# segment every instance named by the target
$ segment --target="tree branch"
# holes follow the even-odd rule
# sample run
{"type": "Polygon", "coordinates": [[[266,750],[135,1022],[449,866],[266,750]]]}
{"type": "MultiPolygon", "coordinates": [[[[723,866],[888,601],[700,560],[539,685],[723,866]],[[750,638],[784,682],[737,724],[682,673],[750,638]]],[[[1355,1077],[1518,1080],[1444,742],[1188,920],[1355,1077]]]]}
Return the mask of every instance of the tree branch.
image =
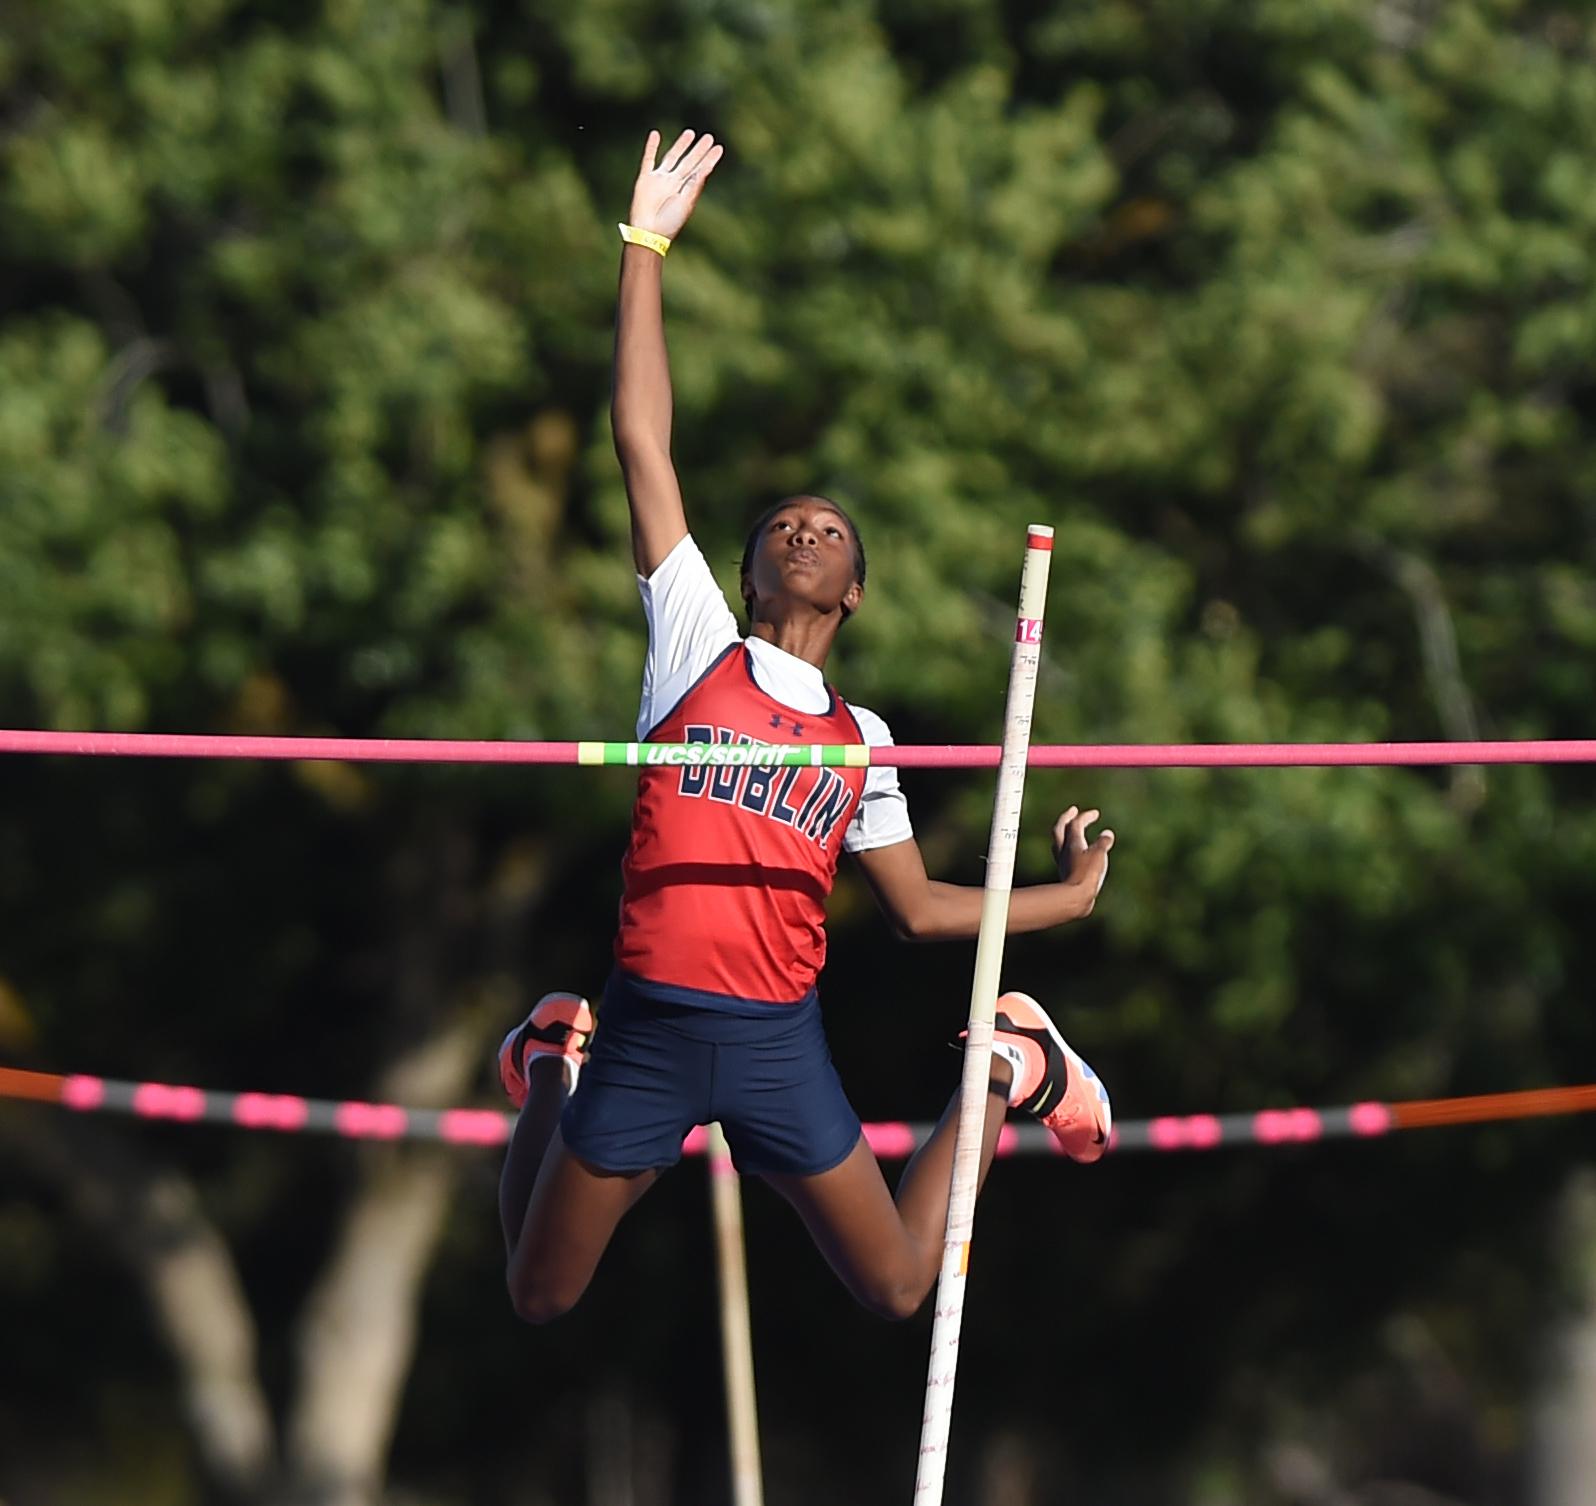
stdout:
{"type": "MultiPolygon", "coordinates": [[[[1353,537],[1354,547],[1392,580],[1408,598],[1419,634],[1425,682],[1446,739],[1454,741],[1474,741],[1480,738],[1479,720],[1462,670],[1453,621],[1438,573],[1426,560],[1360,529],[1353,537]]],[[[1458,765],[1451,770],[1451,803],[1464,816],[1472,815],[1483,802],[1487,789],[1484,769],[1476,765],[1458,765]]]]}

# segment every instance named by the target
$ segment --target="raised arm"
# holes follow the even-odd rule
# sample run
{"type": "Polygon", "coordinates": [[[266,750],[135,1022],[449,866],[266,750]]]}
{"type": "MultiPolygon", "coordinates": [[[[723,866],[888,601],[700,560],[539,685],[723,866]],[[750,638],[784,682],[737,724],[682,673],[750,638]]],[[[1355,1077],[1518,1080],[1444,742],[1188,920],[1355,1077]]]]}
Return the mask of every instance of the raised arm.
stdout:
{"type": "MultiPolygon", "coordinates": [[[[671,457],[672,397],[662,307],[663,256],[645,245],[623,244],[617,314],[612,405],[613,436],[629,499],[634,557],[638,573],[649,576],[688,532],[680,490],[671,457]]],[[[684,131],[659,161],[659,132],[648,135],[632,197],[628,225],[672,240],[687,223],[705,182],[724,152],[711,136],[684,131]]]]}
{"type": "MultiPolygon", "coordinates": [[[[893,930],[905,940],[972,939],[978,932],[983,899],[982,888],[930,880],[917,843],[912,839],[857,854],[857,860],[893,930]]],[[[1053,831],[1054,853],[1061,877],[1059,882],[1016,888],[1011,893],[1007,931],[1012,934],[1045,929],[1090,915],[1105,879],[1115,834],[1107,830],[1089,843],[1085,834],[1100,813],[1070,808],[1060,816],[1053,831]]]]}

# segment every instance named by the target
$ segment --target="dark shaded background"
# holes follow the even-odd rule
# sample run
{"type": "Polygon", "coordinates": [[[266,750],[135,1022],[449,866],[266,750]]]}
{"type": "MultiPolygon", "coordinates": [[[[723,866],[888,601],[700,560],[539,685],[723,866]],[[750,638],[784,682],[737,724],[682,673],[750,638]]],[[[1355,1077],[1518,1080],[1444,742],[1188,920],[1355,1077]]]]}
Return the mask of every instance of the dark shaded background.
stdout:
{"type": "MultiPolygon", "coordinates": [[[[996,739],[1023,524],[1058,526],[1036,738],[1054,742],[1589,736],[1596,691],[1596,458],[1592,375],[1596,32],[1587,6],[1512,0],[1107,0],[1051,7],[972,0],[250,4],[224,0],[66,0],[10,7],[0,37],[0,720],[11,726],[528,738],[628,735],[643,647],[606,411],[615,236],[646,129],[710,128],[730,152],[667,271],[680,467],[694,528],[729,586],[746,519],[799,487],[837,496],[860,518],[872,561],[868,604],[842,638],[835,678],[907,742],[996,739]]],[[[545,1332],[519,1328],[502,1293],[492,1156],[95,1121],[0,1104],[0,1502],[658,1506],[728,1500],[706,1189],[690,1165],[649,1195],[575,1315],[545,1332]]],[[[1446,1131],[1316,1149],[1001,1166],[982,1202],[955,1417],[949,1502],[1199,1506],[1573,1506],[1590,1500],[1591,1131],[1575,1121],[1446,1131]]],[[[0,842],[0,1053],[12,1065],[328,1096],[492,1103],[491,1044],[543,989],[601,983],[630,794],[624,773],[7,760],[0,842]]],[[[1120,836],[1108,890],[1086,926],[1010,944],[1006,977],[1038,994],[1110,1082],[1121,1117],[1502,1090],[1592,1077],[1596,789],[1584,768],[1034,774],[1020,876],[1046,876],[1046,824],[1071,801],[1101,806],[1120,836]]],[[[853,1308],[775,1197],[751,1185],[746,1212],[769,1501],[877,1502],[910,1494],[929,1322],[887,1327],[853,1308]]],[[[970,949],[896,946],[846,871],[835,898],[825,1007],[835,1055],[863,1116],[929,1118],[952,1088],[970,949]]],[[[905,777],[932,870],[978,883],[991,781],[905,777]]]]}

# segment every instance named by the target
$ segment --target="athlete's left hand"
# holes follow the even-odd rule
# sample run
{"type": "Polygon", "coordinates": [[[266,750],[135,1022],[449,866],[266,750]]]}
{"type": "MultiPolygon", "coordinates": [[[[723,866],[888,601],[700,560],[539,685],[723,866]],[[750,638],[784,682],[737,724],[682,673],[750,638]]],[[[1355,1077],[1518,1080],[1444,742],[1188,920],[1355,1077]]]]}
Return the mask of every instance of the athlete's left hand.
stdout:
{"type": "Polygon", "coordinates": [[[1052,834],[1052,845],[1060,876],[1067,883],[1080,885],[1094,901],[1107,877],[1109,853],[1115,842],[1114,831],[1105,829],[1094,840],[1088,841],[1087,830],[1101,815],[1096,809],[1083,812],[1071,805],[1056,821],[1052,834]]]}

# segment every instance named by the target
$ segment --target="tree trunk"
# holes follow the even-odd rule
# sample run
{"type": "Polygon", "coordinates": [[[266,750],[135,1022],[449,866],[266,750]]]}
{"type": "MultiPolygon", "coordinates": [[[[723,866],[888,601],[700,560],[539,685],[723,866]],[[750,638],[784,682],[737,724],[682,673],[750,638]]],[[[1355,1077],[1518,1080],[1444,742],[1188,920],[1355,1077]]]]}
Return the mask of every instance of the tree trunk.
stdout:
{"type": "Polygon", "coordinates": [[[1536,1406],[1532,1498],[1535,1506],[1588,1506],[1596,1477],[1596,1171],[1583,1167],[1571,1180],[1565,1194],[1560,1234],[1565,1267],[1570,1273],[1578,1305],[1547,1344],[1552,1364],[1536,1406]]]}
{"type": "Polygon", "coordinates": [[[250,1502],[261,1498],[274,1465],[273,1424],[256,1365],[256,1325],[228,1246],[202,1211],[195,1187],[179,1172],[150,1164],[123,1139],[92,1125],[71,1123],[49,1110],[33,1109],[24,1114],[0,1114],[0,1138],[19,1161],[56,1188],[80,1223],[117,1255],[145,1295],[156,1332],[165,1340],[178,1372],[184,1414],[213,1490],[226,1501],[250,1502]]]}
{"type": "Polygon", "coordinates": [[[1022,1432],[1003,1430],[988,1438],[982,1453],[977,1499],[981,1506],[1030,1506],[1040,1495],[1041,1471],[1035,1448],[1022,1432]]]}
{"type": "MultiPolygon", "coordinates": [[[[270,1500],[300,1506],[376,1506],[383,1492],[386,1458],[415,1343],[420,1299],[456,1182],[459,1152],[450,1146],[400,1144],[363,1147],[338,1238],[303,1307],[297,1335],[298,1369],[282,1430],[282,1466],[278,1465],[274,1421],[258,1374],[255,1321],[226,1240],[203,1213],[195,1187],[179,1173],[146,1160],[126,1135],[52,1110],[0,1113],[0,1142],[60,1193],[80,1221],[124,1262],[148,1299],[155,1328],[173,1357],[180,1379],[184,1412],[205,1471],[209,1496],[246,1506],[270,1500]]],[[[479,853],[458,828],[435,824],[401,856],[393,945],[383,959],[390,978],[391,1037],[411,1043],[372,1086],[378,1098],[434,1108],[462,1100],[482,1073],[491,1035],[526,1005],[514,973],[520,944],[545,877],[541,848],[526,844],[503,855],[485,883],[472,872],[479,853]],[[451,975],[450,957],[471,957],[470,983],[451,975]]]]}
{"type": "MultiPolygon", "coordinates": [[[[305,1305],[298,1333],[298,1377],[285,1430],[286,1500],[296,1506],[376,1506],[405,1377],[412,1361],[421,1292],[457,1180],[459,1151],[438,1146],[382,1146],[364,1152],[359,1184],[348,1206],[339,1238],[305,1305]]],[[[504,1012],[503,990],[498,988],[471,1007],[458,1009],[449,1025],[414,1046],[381,1081],[382,1096],[419,1104],[445,1104],[464,1095],[479,1071],[493,1021],[504,1012]]]]}
{"type": "Polygon", "coordinates": [[[308,1302],[300,1324],[298,1380],[286,1434],[287,1483],[283,1497],[297,1506],[374,1506],[380,1494],[387,1451],[414,1346],[420,1289],[430,1265],[456,1178],[453,1150],[386,1147],[378,1154],[346,1216],[338,1242],[308,1302]]]}
{"type": "MultiPolygon", "coordinates": [[[[456,1182],[459,1152],[443,1147],[389,1146],[367,1148],[339,1238],[305,1305],[298,1332],[298,1375],[285,1432],[287,1475],[284,1500],[294,1506],[377,1506],[402,1389],[412,1361],[420,1296],[456,1182]]],[[[464,1096],[481,1072],[492,1032],[525,1005],[510,968],[543,878],[541,861],[503,861],[484,887],[471,882],[475,845],[457,826],[436,826],[402,855],[394,878],[400,891],[393,956],[393,1032],[416,1038],[376,1083],[380,1097],[414,1105],[443,1106],[464,1096]],[[450,986],[446,954],[466,934],[484,979],[465,992],[450,986]]]]}

